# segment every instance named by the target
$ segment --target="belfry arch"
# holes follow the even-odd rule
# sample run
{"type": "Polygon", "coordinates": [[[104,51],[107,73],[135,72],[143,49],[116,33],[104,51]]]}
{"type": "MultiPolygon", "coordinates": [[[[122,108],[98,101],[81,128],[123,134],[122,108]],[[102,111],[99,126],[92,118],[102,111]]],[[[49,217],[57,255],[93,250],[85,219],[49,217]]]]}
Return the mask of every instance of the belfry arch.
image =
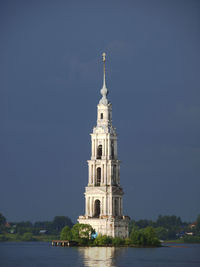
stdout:
{"type": "Polygon", "coordinates": [[[97,169],[97,175],[96,182],[96,186],[100,186],[101,182],[101,169],[99,166],[97,169]]]}
{"type": "Polygon", "coordinates": [[[111,158],[114,159],[114,143],[115,142],[111,141],[111,158]]]}
{"type": "Polygon", "coordinates": [[[102,145],[99,145],[97,149],[97,159],[101,159],[102,157],[102,145]]]}
{"type": "Polygon", "coordinates": [[[100,208],[101,204],[100,200],[96,199],[98,200],[95,200],[94,205],[94,216],[92,217],[99,218],[100,214],[101,206],[100,208]]]}
{"type": "Polygon", "coordinates": [[[115,198],[114,204],[115,210],[114,212],[116,217],[117,216],[119,215],[119,206],[118,205],[119,203],[117,198],[115,198]]]}

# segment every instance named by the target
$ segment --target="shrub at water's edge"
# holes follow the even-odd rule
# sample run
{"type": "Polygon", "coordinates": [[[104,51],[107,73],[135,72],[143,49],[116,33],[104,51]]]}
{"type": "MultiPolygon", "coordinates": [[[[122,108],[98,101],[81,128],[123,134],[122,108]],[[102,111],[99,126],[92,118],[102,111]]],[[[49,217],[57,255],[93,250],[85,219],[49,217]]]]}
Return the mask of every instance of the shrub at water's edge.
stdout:
{"type": "Polygon", "coordinates": [[[71,241],[72,239],[72,234],[71,230],[69,226],[65,226],[62,230],[60,236],[60,240],[67,240],[71,241]]]}
{"type": "Polygon", "coordinates": [[[87,224],[80,224],[78,223],[74,225],[71,230],[72,234],[72,240],[76,241],[77,242],[82,245],[86,245],[90,244],[92,240],[92,236],[95,232],[91,225],[87,224]]]}
{"type": "Polygon", "coordinates": [[[112,238],[108,236],[104,235],[100,235],[100,234],[95,238],[94,243],[94,245],[98,246],[111,245],[112,243],[112,238]]]}
{"type": "Polygon", "coordinates": [[[161,244],[160,240],[159,240],[153,227],[147,227],[143,229],[139,229],[133,228],[131,233],[130,236],[130,243],[134,245],[143,246],[160,246],[161,244]]]}

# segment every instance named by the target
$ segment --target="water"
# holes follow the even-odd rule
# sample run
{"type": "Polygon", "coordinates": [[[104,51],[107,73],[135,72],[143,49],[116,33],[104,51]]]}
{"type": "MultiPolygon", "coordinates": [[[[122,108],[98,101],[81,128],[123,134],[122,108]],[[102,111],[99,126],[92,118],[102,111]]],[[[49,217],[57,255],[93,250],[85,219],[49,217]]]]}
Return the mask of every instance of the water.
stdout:
{"type": "Polygon", "coordinates": [[[145,267],[200,267],[200,244],[183,244],[171,245],[178,247],[146,248],[133,248],[93,247],[85,248],[87,247],[53,247],[48,243],[33,242],[13,243],[9,242],[3,243],[0,243],[0,267],[53,267],[57,266],[62,267],[83,267],[127,267],[125,266],[145,267]]]}

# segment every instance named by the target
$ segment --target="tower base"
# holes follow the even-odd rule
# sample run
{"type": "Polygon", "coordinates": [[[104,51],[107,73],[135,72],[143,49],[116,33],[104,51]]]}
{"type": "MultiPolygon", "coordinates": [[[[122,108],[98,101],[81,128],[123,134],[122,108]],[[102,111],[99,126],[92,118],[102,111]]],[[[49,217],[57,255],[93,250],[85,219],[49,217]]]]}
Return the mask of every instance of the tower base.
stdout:
{"type": "Polygon", "coordinates": [[[95,218],[87,216],[79,216],[78,221],[79,223],[84,224],[88,224],[92,226],[98,234],[105,235],[113,237],[127,238],[129,235],[128,227],[130,219],[128,216],[103,216],[103,215],[98,218],[95,218]]]}

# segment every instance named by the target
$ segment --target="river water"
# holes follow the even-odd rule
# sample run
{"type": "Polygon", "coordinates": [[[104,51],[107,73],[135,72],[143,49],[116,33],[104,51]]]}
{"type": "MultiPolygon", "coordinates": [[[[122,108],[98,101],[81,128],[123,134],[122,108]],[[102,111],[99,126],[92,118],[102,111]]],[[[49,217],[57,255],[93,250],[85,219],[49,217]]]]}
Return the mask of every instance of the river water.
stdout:
{"type": "Polygon", "coordinates": [[[102,247],[52,247],[50,243],[34,242],[0,242],[0,267],[53,267],[57,266],[62,267],[80,267],[84,266],[91,267],[125,267],[127,266],[142,267],[200,267],[200,244],[169,244],[170,247],[152,248],[124,248],[102,247]]]}

